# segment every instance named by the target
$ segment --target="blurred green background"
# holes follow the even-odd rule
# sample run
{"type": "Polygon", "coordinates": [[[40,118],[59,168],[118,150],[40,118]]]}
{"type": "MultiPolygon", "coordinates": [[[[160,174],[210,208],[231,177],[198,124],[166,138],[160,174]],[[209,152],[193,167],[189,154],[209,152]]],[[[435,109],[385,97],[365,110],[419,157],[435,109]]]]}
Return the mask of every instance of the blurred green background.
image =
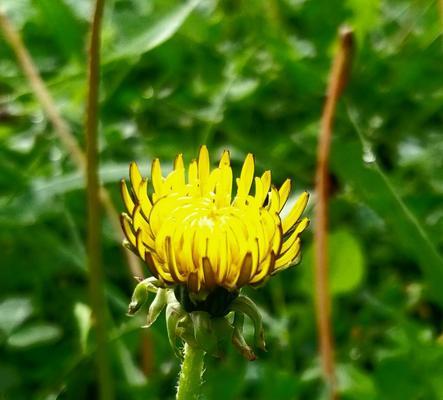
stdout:
{"type": "MultiPolygon", "coordinates": [[[[355,28],[357,45],[351,80],[337,111],[331,158],[330,243],[331,283],[338,383],[341,399],[443,400],[443,156],[443,20],[438,1],[372,0],[107,0],[104,20],[100,128],[100,175],[119,210],[124,210],[118,191],[120,178],[127,176],[129,162],[137,159],[144,175],[149,173],[151,159],[159,156],[168,166],[179,151],[189,161],[196,156],[200,143],[208,144],[214,163],[224,148],[230,149],[237,173],[246,152],[255,153],[258,173],[271,168],[275,185],[291,176],[296,191],[313,190],[317,137],[331,60],[337,45],[337,29],[345,22],[355,28]]],[[[52,129],[4,38],[0,36],[0,399],[95,399],[96,390],[85,256],[86,205],[83,179],[52,129]]],[[[312,228],[304,237],[303,263],[275,277],[261,290],[248,290],[263,310],[269,351],[250,364],[228,347],[222,359],[207,358],[204,390],[206,399],[326,399],[318,358],[312,283],[312,228]]],[[[19,30],[61,113],[82,145],[86,86],[85,66],[87,33],[93,2],[89,0],[1,0],[0,8],[19,30]]],[[[118,399],[172,399],[179,365],[168,345],[163,317],[148,331],[139,329],[144,317],[130,319],[124,314],[135,282],[131,278],[116,233],[104,215],[103,242],[106,294],[113,325],[110,329],[112,372],[118,399]]],[[[312,214],[313,196],[308,214],[312,214]]]]}

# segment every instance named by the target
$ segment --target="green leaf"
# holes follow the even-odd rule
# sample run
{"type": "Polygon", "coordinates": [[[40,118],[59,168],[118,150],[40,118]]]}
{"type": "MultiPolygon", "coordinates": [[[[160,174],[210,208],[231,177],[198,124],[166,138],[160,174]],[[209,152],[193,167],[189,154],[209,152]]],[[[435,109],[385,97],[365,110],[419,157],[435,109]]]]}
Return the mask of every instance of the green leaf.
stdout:
{"type": "MultiPolygon", "coordinates": [[[[34,179],[27,191],[11,198],[0,196],[0,223],[7,224],[21,225],[32,224],[38,216],[50,210],[54,210],[54,202],[52,201],[56,196],[78,190],[83,190],[85,186],[84,178],[80,172],[73,172],[49,178],[41,179],[34,179]],[[27,207],[31,200],[33,204],[33,208],[27,207]]],[[[100,179],[103,184],[111,183],[117,187],[121,179],[128,177],[128,164],[124,163],[120,164],[103,164],[99,171],[100,179]]],[[[165,165],[164,171],[169,171],[172,166],[165,165]]],[[[141,169],[144,175],[148,174],[148,169],[141,169]]],[[[145,159],[143,163],[146,166],[148,163],[145,159]]]]}
{"type": "MultiPolygon", "coordinates": [[[[356,236],[343,228],[328,235],[329,269],[329,276],[330,290],[332,295],[336,295],[345,294],[356,289],[361,283],[365,273],[365,264],[360,243],[356,236]]],[[[300,269],[302,272],[302,287],[309,293],[313,292],[314,282],[314,249],[312,243],[306,251],[300,269]]]]}
{"type": "MultiPolygon", "coordinates": [[[[142,30],[133,30],[132,34],[125,37],[121,35],[121,26],[115,27],[119,34],[116,46],[111,46],[117,39],[113,38],[112,42],[103,46],[103,55],[101,64],[103,68],[103,76],[107,73],[113,63],[131,60],[137,61],[141,56],[166,42],[174,36],[201,0],[190,0],[177,6],[147,29],[145,23],[142,30]]],[[[79,85],[82,85],[85,77],[84,68],[77,64],[71,64],[69,68],[61,71],[59,75],[46,83],[54,92],[58,87],[64,91],[77,89],[79,85]],[[68,90],[63,86],[68,86],[68,90]]],[[[120,73],[120,81],[128,73],[130,69],[128,65],[122,63],[118,65],[120,73]]],[[[21,96],[31,93],[28,89],[24,89],[17,94],[21,96]]]]}
{"type": "Polygon", "coordinates": [[[52,343],[59,339],[62,334],[61,330],[58,326],[50,324],[44,323],[40,323],[34,325],[25,327],[10,336],[7,341],[7,345],[13,348],[28,348],[41,345],[52,343]]]}
{"type": "Polygon", "coordinates": [[[33,312],[33,307],[29,298],[9,298],[0,303],[0,330],[4,331],[8,335],[18,327],[25,321],[30,317],[33,312]]]}
{"type": "Polygon", "coordinates": [[[123,372],[124,377],[130,386],[142,386],[146,384],[146,378],[143,373],[136,364],[129,350],[126,346],[123,341],[118,341],[115,345],[116,350],[123,372]]]}
{"type": "Polygon", "coordinates": [[[330,265],[331,273],[330,277],[331,291],[334,294],[340,294],[349,292],[357,288],[360,284],[364,275],[365,269],[364,259],[359,242],[354,235],[345,230],[341,230],[334,233],[330,236],[329,249],[330,265]]]}
{"type": "Polygon", "coordinates": [[[356,33],[356,36],[361,46],[366,36],[370,30],[375,28],[378,24],[380,12],[380,0],[346,0],[346,4],[348,8],[352,11],[352,17],[350,22],[356,33]]]}
{"type": "Polygon", "coordinates": [[[356,366],[349,364],[341,364],[337,366],[337,378],[340,395],[346,395],[346,399],[353,400],[374,400],[378,398],[375,385],[370,375],[357,368],[356,366]]]}
{"type": "Polygon", "coordinates": [[[83,42],[84,32],[79,20],[75,16],[70,8],[65,3],[63,0],[54,1],[52,0],[35,0],[34,3],[42,16],[44,26],[49,32],[58,45],[60,51],[64,53],[66,56],[70,56],[74,55],[79,56],[83,53],[83,42]]]}
{"type": "Polygon", "coordinates": [[[22,384],[22,374],[18,371],[16,366],[12,365],[4,364],[0,364],[0,393],[4,394],[8,390],[14,387],[16,387],[22,384]]]}
{"type": "Polygon", "coordinates": [[[81,347],[83,354],[85,354],[87,350],[87,341],[90,330],[92,325],[91,316],[91,310],[88,305],[79,302],[74,305],[74,315],[77,321],[79,332],[80,347],[81,347]]]}
{"type": "MultiPolygon", "coordinates": [[[[33,183],[32,191],[37,194],[46,198],[76,190],[82,190],[85,186],[85,181],[82,174],[79,172],[74,172],[46,179],[36,179],[33,183]]],[[[103,184],[109,183],[113,183],[117,185],[120,180],[127,177],[128,173],[128,164],[123,163],[121,164],[114,164],[102,165],[99,172],[100,179],[103,184]]]]}
{"type": "Polygon", "coordinates": [[[124,41],[120,42],[112,52],[104,55],[104,64],[140,56],[159,46],[171,38],[175,34],[198,4],[201,0],[190,0],[185,3],[179,5],[164,17],[147,29],[143,25],[143,30],[133,32],[131,37],[126,37],[124,41]]]}
{"type": "Polygon", "coordinates": [[[331,162],[333,171],[338,174],[342,181],[347,183],[354,189],[355,193],[387,223],[389,228],[403,246],[405,252],[419,264],[431,288],[434,298],[443,306],[443,292],[441,288],[443,284],[443,259],[438,253],[424,229],[397,193],[387,177],[380,168],[374,158],[370,163],[365,163],[363,158],[364,150],[369,149],[369,144],[365,140],[358,127],[355,115],[350,112],[350,117],[361,141],[347,139],[343,137],[337,136],[332,148],[333,152],[331,162]]]}

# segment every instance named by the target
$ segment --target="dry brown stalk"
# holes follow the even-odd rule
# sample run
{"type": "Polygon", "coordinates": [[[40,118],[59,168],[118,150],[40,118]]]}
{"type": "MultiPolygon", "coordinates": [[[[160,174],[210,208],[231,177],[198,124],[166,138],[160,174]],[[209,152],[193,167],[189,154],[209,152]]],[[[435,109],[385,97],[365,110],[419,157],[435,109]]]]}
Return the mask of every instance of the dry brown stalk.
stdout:
{"type": "Polygon", "coordinates": [[[322,116],[317,154],[316,185],[317,202],[315,216],[316,226],[314,239],[315,243],[315,292],[317,325],[323,374],[329,389],[329,399],[338,399],[335,377],[334,356],[334,348],[331,329],[331,304],[328,281],[328,242],[327,238],[328,224],[328,186],[329,168],[328,168],[333,124],[337,103],[348,79],[353,50],[353,31],[348,28],[341,28],[340,33],[340,46],[335,58],[331,69],[327,94],[322,116]]]}

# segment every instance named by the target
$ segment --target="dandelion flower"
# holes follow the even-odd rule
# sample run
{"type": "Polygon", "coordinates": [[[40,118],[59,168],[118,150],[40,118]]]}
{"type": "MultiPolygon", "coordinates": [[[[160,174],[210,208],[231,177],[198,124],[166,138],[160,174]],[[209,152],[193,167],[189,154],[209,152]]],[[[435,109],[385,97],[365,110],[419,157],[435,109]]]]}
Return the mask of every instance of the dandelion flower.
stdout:
{"type": "Polygon", "coordinates": [[[152,195],[148,196],[148,179],[142,177],[134,161],[130,166],[130,189],[122,180],[121,189],[127,213],[123,213],[121,220],[128,246],[144,260],[153,276],[167,287],[183,287],[191,294],[205,296],[221,288],[228,292],[236,292],[245,285],[259,286],[270,277],[298,261],[300,254],[300,236],[310,221],[301,217],[308,200],[308,193],[302,193],[285,217],[280,214],[290,194],[291,184],[289,179],[278,189],[271,184],[271,172],[266,170],[261,177],[254,177],[254,158],[251,153],[246,156],[240,175],[235,181],[237,188],[236,195],[232,196],[233,180],[229,151],[223,151],[218,167],[211,169],[207,146],[201,146],[198,159],[192,161],[186,171],[181,153],[175,158],[173,170],[163,178],[159,160],[155,159],[152,164],[151,177],[152,195]],[[251,195],[253,184],[255,188],[251,195]]]}

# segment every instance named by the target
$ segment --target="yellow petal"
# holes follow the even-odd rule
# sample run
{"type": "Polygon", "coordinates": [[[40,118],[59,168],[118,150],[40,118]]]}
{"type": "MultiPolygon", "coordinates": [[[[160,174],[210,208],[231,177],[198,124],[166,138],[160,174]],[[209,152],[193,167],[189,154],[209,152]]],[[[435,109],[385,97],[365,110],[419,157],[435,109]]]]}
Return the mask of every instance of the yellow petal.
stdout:
{"type": "Polygon", "coordinates": [[[278,270],[283,268],[281,267],[289,266],[292,261],[298,256],[300,249],[300,242],[301,244],[300,238],[297,238],[292,246],[293,247],[290,247],[288,251],[277,258],[275,265],[275,269],[278,270]]]}
{"type": "Polygon", "coordinates": [[[261,179],[263,186],[263,200],[262,204],[265,201],[270,189],[271,185],[271,173],[268,169],[267,171],[265,171],[260,179],[261,179]]]}
{"type": "Polygon", "coordinates": [[[243,286],[248,283],[251,277],[253,260],[252,255],[249,251],[246,255],[241,266],[238,278],[236,282],[236,286],[239,288],[243,286]]]}
{"type": "Polygon", "coordinates": [[[147,264],[150,270],[153,275],[154,276],[162,280],[167,283],[172,283],[174,282],[170,273],[164,270],[163,266],[159,263],[154,254],[150,252],[146,252],[145,255],[145,261],[147,264]]]}
{"type": "MultiPolygon", "coordinates": [[[[251,242],[254,244],[250,245],[250,246],[252,257],[252,266],[251,270],[250,277],[254,276],[258,269],[260,262],[260,249],[259,240],[257,237],[251,242]]],[[[256,234],[259,232],[253,232],[256,234]]],[[[263,250],[264,246],[262,246],[263,250]]]]}
{"type": "Polygon", "coordinates": [[[148,196],[148,181],[146,177],[145,179],[143,179],[139,187],[138,192],[138,197],[142,212],[146,218],[149,218],[151,209],[152,209],[152,204],[148,196]]]}
{"type": "Polygon", "coordinates": [[[227,274],[228,270],[228,266],[231,259],[230,248],[228,242],[227,231],[221,233],[219,238],[216,240],[219,240],[219,247],[220,251],[219,258],[219,263],[217,273],[218,277],[217,281],[222,284],[227,274]]]}
{"type": "Polygon", "coordinates": [[[127,239],[133,247],[136,247],[136,239],[132,224],[132,220],[127,214],[123,213],[122,213],[120,217],[120,220],[123,231],[127,239]]]}
{"type": "Polygon", "coordinates": [[[286,203],[290,193],[291,187],[291,181],[290,179],[286,179],[286,180],[282,185],[279,190],[280,204],[280,208],[278,211],[280,212],[283,208],[286,203]]]}
{"type": "Polygon", "coordinates": [[[148,249],[144,246],[142,238],[143,234],[142,230],[140,228],[137,232],[136,237],[136,243],[138,252],[141,258],[143,259],[145,258],[145,254],[148,249]]]}
{"type": "Polygon", "coordinates": [[[186,277],[182,274],[177,265],[173,247],[172,246],[171,241],[171,237],[167,237],[166,240],[166,250],[169,268],[169,271],[172,277],[176,283],[182,282],[186,282],[186,277]]]}
{"type": "Polygon", "coordinates": [[[181,153],[177,155],[174,161],[174,169],[176,170],[180,169],[184,169],[183,154],[181,154],[181,153]]]}
{"type": "Polygon", "coordinates": [[[189,166],[188,177],[188,182],[191,186],[195,186],[197,184],[198,176],[198,170],[197,161],[193,159],[189,166]]]}
{"type": "Polygon", "coordinates": [[[219,168],[231,167],[230,166],[230,154],[228,150],[224,150],[219,162],[219,168]]]}
{"type": "Polygon", "coordinates": [[[261,207],[263,204],[265,196],[264,191],[263,183],[261,179],[259,177],[255,177],[254,179],[255,183],[255,196],[254,196],[257,201],[258,206],[261,207]]]}
{"type": "Polygon", "coordinates": [[[185,171],[183,159],[183,155],[182,154],[178,154],[174,161],[174,170],[177,171],[177,179],[176,183],[178,188],[183,187],[185,184],[185,171]]]}
{"type": "Polygon", "coordinates": [[[276,259],[275,254],[272,250],[269,257],[269,259],[264,264],[259,272],[256,273],[250,281],[251,284],[258,284],[272,272],[274,268],[276,259]]]}
{"type": "Polygon", "coordinates": [[[231,202],[232,190],[232,180],[233,182],[232,170],[230,166],[230,157],[229,153],[226,149],[223,153],[219,163],[219,168],[220,172],[219,175],[219,179],[216,185],[216,207],[224,207],[228,206],[231,202]]]}
{"type": "Polygon", "coordinates": [[[283,253],[287,251],[294,243],[297,238],[306,228],[309,224],[309,219],[307,218],[303,218],[298,224],[287,240],[283,243],[281,251],[283,253]]]}
{"type": "Polygon", "coordinates": [[[309,194],[305,191],[298,199],[293,207],[287,216],[282,220],[283,233],[286,234],[293,226],[296,223],[303,212],[307,204],[309,198],[309,194]]]}
{"type": "MultiPolygon", "coordinates": [[[[180,176],[180,171],[176,170],[172,170],[167,176],[164,181],[163,186],[163,194],[165,194],[173,192],[177,193],[179,192],[183,192],[184,186],[185,185],[180,184],[181,177],[180,176]]],[[[182,174],[183,178],[184,178],[183,172],[182,174]]]]}
{"type": "Polygon", "coordinates": [[[282,245],[283,231],[281,223],[280,223],[276,219],[275,224],[276,228],[275,233],[272,239],[272,250],[273,250],[275,254],[280,254],[282,245]]]}
{"type": "MultiPolygon", "coordinates": [[[[242,221],[234,217],[230,221],[228,228],[229,235],[231,248],[232,261],[240,263],[247,251],[247,232],[242,221]]],[[[229,268],[232,269],[233,265],[229,268]]]]}
{"type": "Polygon", "coordinates": [[[205,282],[205,287],[208,289],[213,289],[216,285],[216,278],[215,274],[211,265],[211,263],[208,257],[203,257],[202,262],[203,273],[205,282]]]}
{"type": "Polygon", "coordinates": [[[238,191],[237,196],[239,197],[248,196],[252,183],[254,175],[254,156],[250,153],[247,155],[243,164],[239,180],[237,182],[238,187],[238,191]]]}
{"type": "Polygon", "coordinates": [[[198,176],[200,183],[200,187],[203,189],[207,180],[209,176],[210,169],[209,154],[206,146],[202,145],[199,152],[198,163],[198,176]]]}
{"type": "Polygon", "coordinates": [[[182,247],[183,257],[185,264],[184,264],[189,272],[195,272],[197,269],[198,264],[194,264],[192,250],[193,252],[193,245],[195,237],[195,232],[196,228],[195,227],[191,227],[186,234],[183,235],[183,245],[182,247]]]}
{"type": "Polygon", "coordinates": [[[157,199],[162,196],[163,192],[163,179],[162,175],[160,162],[159,159],[154,159],[152,163],[151,174],[151,179],[153,186],[156,199],[157,199]]]}
{"type": "MultiPolygon", "coordinates": [[[[132,221],[133,228],[135,232],[141,231],[141,237],[143,242],[145,246],[148,246],[151,250],[155,248],[155,244],[154,237],[153,233],[148,221],[145,218],[142,212],[140,205],[137,205],[134,210],[133,217],[132,216],[133,223],[132,221]]],[[[139,256],[144,257],[144,252],[139,256]]]]}
{"type": "Polygon", "coordinates": [[[124,179],[122,179],[121,182],[121,190],[122,198],[126,208],[129,214],[132,214],[135,206],[134,202],[128,190],[126,183],[124,179]]]}
{"type": "Polygon", "coordinates": [[[278,190],[273,186],[269,195],[269,202],[268,207],[267,207],[270,213],[277,213],[280,209],[280,198],[278,190]]]}
{"type": "Polygon", "coordinates": [[[209,177],[206,182],[202,187],[202,195],[207,195],[210,193],[215,192],[215,188],[217,183],[218,183],[220,175],[220,170],[217,168],[210,173],[209,177]]]}
{"type": "Polygon", "coordinates": [[[138,191],[139,186],[142,180],[142,177],[139,170],[137,165],[135,162],[131,162],[129,169],[129,174],[131,183],[135,193],[139,192],[138,191]]]}

